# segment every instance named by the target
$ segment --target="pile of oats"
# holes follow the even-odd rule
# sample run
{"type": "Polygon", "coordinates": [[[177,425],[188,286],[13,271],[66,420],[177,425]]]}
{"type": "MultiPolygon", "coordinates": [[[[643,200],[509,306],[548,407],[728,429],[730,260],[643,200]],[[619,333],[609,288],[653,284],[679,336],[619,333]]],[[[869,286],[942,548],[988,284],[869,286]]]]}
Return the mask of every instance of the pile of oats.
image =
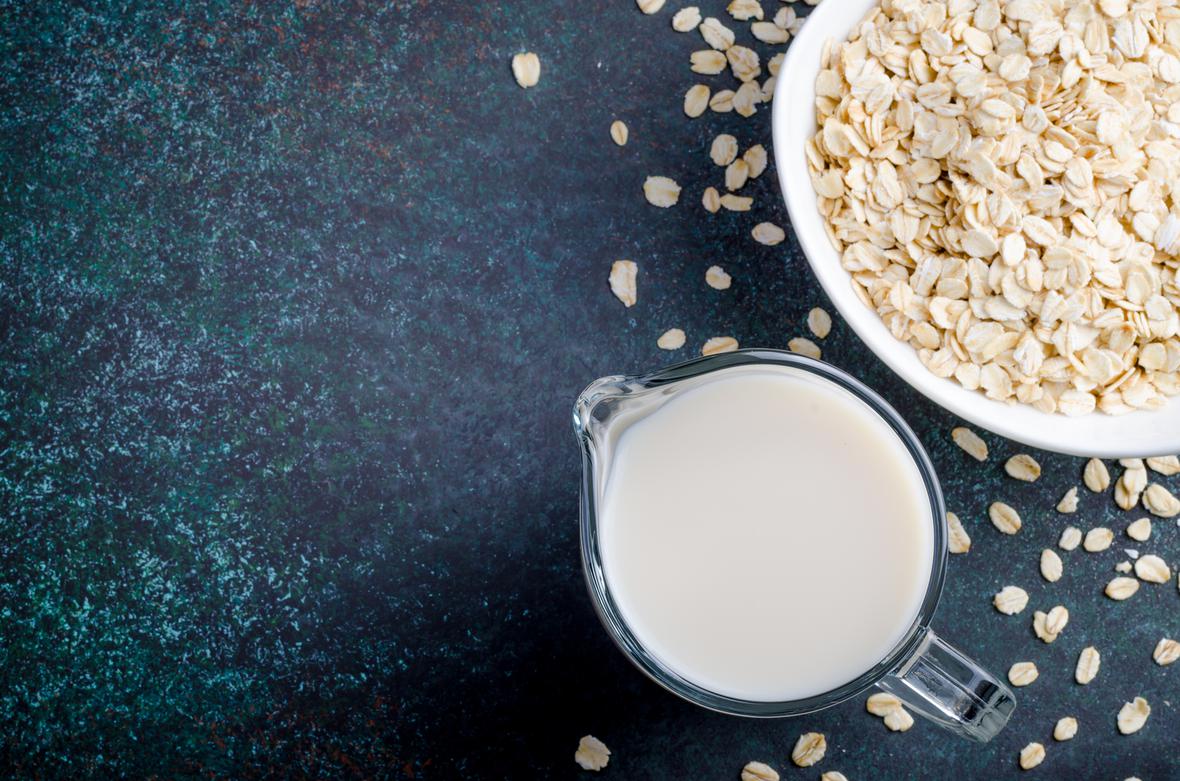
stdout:
{"type": "Polygon", "coordinates": [[[929,371],[996,399],[1069,415],[1157,408],[1180,391],[1180,8],[1174,0],[1036,0],[924,2],[920,0],[882,0],[845,42],[826,47],[816,85],[818,131],[806,149],[821,212],[858,296],[878,313],[895,337],[912,345],[929,371]]]}

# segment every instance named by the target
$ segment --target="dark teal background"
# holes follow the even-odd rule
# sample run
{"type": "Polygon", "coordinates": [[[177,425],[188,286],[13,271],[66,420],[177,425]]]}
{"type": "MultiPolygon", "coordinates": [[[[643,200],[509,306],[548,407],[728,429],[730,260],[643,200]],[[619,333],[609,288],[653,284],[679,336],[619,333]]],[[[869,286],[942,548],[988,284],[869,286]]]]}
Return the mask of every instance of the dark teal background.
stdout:
{"type": "MultiPolygon", "coordinates": [[[[670,30],[675,2],[648,18],[630,0],[433,2],[0,3],[0,774],[18,778],[326,778],[543,779],[586,777],[571,760],[579,736],[593,732],[615,751],[604,779],[734,779],[747,759],[760,758],[801,779],[840,769],[853,781],[875,778],[1017,778],[1017,751],[1034,738],[1048,745],[1048,759],[1031,777],[1176,779],[1178,667],[1156,668],[1150,654],[1161,635],[1180,636],[1180,598],[1173,580],[1118,605],[1101,597],[1133,514],[1084,491],[1076,525],[1110,524],[1121,536],[1107,554],[1065,553],[1065,578],[1050,586],[1037,575],[1038,554],[1068,522],[1051,509],[1066,487],[1080,483],[1081,460],[1038,453],[1046,476],[1033,486],[1005,478],[1001,461],[1021,448],[991,436],[992,461],[979,466],[948,443],[954,420],[900,384],[838,320],[823,355],[878,388],[915,425],[976,545],[953,561],[937,627],[998,672],[1023,659],[1041,666],[1007,731],[989,746],[968,745],[920,721],[908,734],[891,734],[856,701],[799,720],[749,721],[707,713],[667,695],[630,668],[598,626],[583,588],[577,553],[578,455],[569,425],[572,400],[591,379],[689,358],[710,335],[734,335],[746,346],[781,347],[805,330],[806,310],[825,301],[792,240],[775,249],[753,243],[748,229],[765,218],[787,225],[771,169],[746,188],[757,200],[750,215],[704,213],[699,193],[722,178],[706,151],[719,131],[769,145],[769,112],[685,119],[680,108],[699,36],[670,30]],[[612,259],[639,261],[639,305],[625,311],[605,284],[612,259]],[[1032,637],[1031,610],[1061,603],[1071,610],[1070,626],[1052,647],[1032,637]],[[644,203],[640,184],[648,174],[673,175],[686,189],[678,207],[661,211],[644,203]],[[794,738],[811,729],[828,734],[828,758],[807,772],[788,767],[794,738]],[[1147,728],[1131,738],[1116,734],[1117,708],[1140,693],[1154,706],[1147,728]],[[1008,582],[1028,588],[1033,604],[1018,618],[995,614],[989,596],[1008,582]],[[989,527],[985,507],[999,498],[1021,510],[1026,528],[1011,539],[989,527]],[[510,56],[528,48],[541,55],[541,84],[525,92],[511,79],[510,56]],[[1083,689],[1071,680],[1077,653],[1091,643],[1104,654],[1098,680],[1083,689]],[[656,336],[673,325],[689,332],[689,346],[671,355],[655,349],[656,336]],[[1078,738],[1060,746],[1049,737],[1056,718],[1078,716],[1078,738]],[[713,262],[733,273],[733,289],[719,294],[702,281],[713,262]],[[632,141],[620,150],[607,136],[614,117],[629,123],[632,141]]],[[[1175,559],[1178,529],[1166,521],[1142,548],[1175,559]]],[[[725,18],[722,1],[708,0],[702,10],[725,18]]]]}

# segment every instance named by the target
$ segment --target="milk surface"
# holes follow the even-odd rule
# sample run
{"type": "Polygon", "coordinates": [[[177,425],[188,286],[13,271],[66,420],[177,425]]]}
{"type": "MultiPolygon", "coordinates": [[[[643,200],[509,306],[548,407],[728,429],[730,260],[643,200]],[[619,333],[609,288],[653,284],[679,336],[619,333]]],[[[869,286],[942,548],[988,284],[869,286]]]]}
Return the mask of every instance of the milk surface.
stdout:
{"type": "Polygon", "coordinates": [[[603,564],[608,587],[637,639],[665,665],[706,690],[745,700],[771,702],[795,700],[829,691],[858,677],[888,655],[916,619],[930,576],[934,543],[932,514],[918,469],[896,434],[870,408],[836,385],[791,367],[762,366],[728,369],[708,375],[703,384],[679,392],[656,411],[625,429],[617,441],[599,504],[603,564]]]}

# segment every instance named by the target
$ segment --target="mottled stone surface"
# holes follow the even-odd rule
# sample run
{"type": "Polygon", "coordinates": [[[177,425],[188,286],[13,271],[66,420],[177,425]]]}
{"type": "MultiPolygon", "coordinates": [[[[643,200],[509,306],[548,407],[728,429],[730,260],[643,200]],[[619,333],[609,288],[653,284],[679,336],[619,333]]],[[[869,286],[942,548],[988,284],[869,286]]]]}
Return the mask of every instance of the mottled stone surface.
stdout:
{"type": "MultiPolygon", "coordinates": [[[[1180,598],[1173,580],[1117,605],[1100,595],[1126,540],[1104,554],[1065,553],[1065,577],[1051,586],[1038,577],[1037,557],[1067,523],[1051,506],[1081,476],[1080,460],[1040,454],[1046,477],[1031,486],[1004,477],[1001,462],[1019,448],[989,435],[993,460],[978,466],[948,443],[955,420],[901,385],[838,320],[823,355],[878,388],[908,417],[926,444],[975,545],[953,561],[937,628],[998,672],[1023,659],[1042,668],[1005,733],[989,746],[968,745],[926,724],[892,735],[856,701],[793,721],[749,721],[713,714],[674,699],[632,669],[598,626],[582,584],[577,551],[578,458],[568,419],[575,394],[599,374],[642,371],[692,354],[708,336],[733,334],[746,345],[783,347],[823,298],[793,242],[767,249],[747,237],[761,218],[786,223],[771,170],[746,188],[757,198],[753,213],[705,215],[700,190],[722,179],[705,154],[712,134],[728,129],[744,145],[769,141],[769,113],[684,118],[679,108],[699,36],[674,34],[668,23],[676,2],[646,18],[629,2],[430,2],[78,4],[48,1],[3,5],[0,118],[0,766],[7,777],[574,779],[577,738],[593,732],[615,751],[604,779],[733,779],[747,759],[760,758],[801,779],[840,769],[850,778],[1016,778],[1018,749],[1033,739],[1048,747],[1042,778],[1176,778],[1177,674],[1150,661],[1159,636],[1180,634],[1180,598]],[[611,260],[639,261],[640,304],[625,311],[605,285],[611,260]],[[828,734],[828,757],[808,772],[786,769],[795,736],[811,729],[828,734]],[[647,174],[673,175],[686,187],[680,206],[660,211],[644,204],[640,184],[647,174]],[[1031,610],[1060,603],[1071,608],[1068,630],[1050,647],[1032,637],[1031,610]],[[1142,733],[1120,738],[1114,724],[1119,705],[1141,693],[1155,709],[1142,733]],[[1019,537],[1001,537],[986,521],[986,504],[1002,497],[1026,517],[1019,537]],[[1033,604],[1018,618],[995,614],[989,596],[1007,582],[1028,588],[1033,604]],[[540,53],[541,84],[525,92],[514,83],[508,61],[523,48],[540,53]],[[1102,649],[1102,672],[1087,688],[1071,682],[1076,653],[1090,643],[1102,649]],[[656,350],[655,337],[673,325],[687,330],[690,344],[673,356],[656,350]],[[1054,720],[1070,713],[1081,721],[1076,740],[1052,742],[1054,720]],[[702,275],[715,262],[734,275],[730,291],[708,289],[702,275]],[[607,129],[616,116],[631,126],[630,144],[614,147],[607,129]]],[[[1137,516],[1085,491],[1074,524],[1123,526],[1137,516]]],[[[1178,529],[1168,521],[1140,548],[1176,560],[1178,529]]]]}

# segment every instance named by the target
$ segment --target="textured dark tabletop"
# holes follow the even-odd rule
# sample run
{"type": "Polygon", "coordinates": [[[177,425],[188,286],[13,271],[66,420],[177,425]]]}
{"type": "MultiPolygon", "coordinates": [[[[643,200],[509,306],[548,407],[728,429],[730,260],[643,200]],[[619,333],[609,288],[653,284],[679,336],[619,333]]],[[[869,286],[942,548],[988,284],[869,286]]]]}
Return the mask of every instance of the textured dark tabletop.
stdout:
{"type": "MultiPolygon", "coordinates": [[[[1006,478],[1001,463],[1022,448],[987,434],[993,457],[980,466],[948,441],[955,420],[901,384],[838,319],[823,356],[879,389],[908,418],[932,454],[949,499],[975,541],[969,555],[953,557],[936,627],[999,673],[1018,660],[1036,661],[1042,676],[1023,691],[1011,726],[989,746],[970,745],[926,723],[892,734],[856,700],[805,718],[759,722],[712,714],[677,700],[635,672],[599,628],[583,586],[577,550],[578,455],[569,420],[575,394],[598,375],[643,371],[695,354],[706,337],[732,334],[747,346],[784,347],[824,299],[792,239],[775,249],[752,242],[749,227],[765,218],[787,225],[772,169],[746,188],[756,201],[750,214],[705,214],[699,193],[722,178],[706,154],[716,132],[769,145],[769,106],[747,121],[731,113],[688,120],[680,110],[699,36],[670,30],[674,2],[648,18],[629,0],[474,2],[70,3],[0,3],[0,776],[22,777],[589,779],[572,761],[578,737],[592,732],[615,752],[601,778],[733,780],[747,759],[764,759],[795,780],[838,769],[850,779],[1018,778],[1018,749],[1038,739],[1049,755],[1027,778],[1178,779],[1180,667],[1156,667],[1150,653],[1162,635],[1180,636],[1180,597],[1174,579],[1118,604],[1101,595],[1125,546],[1130,513],[1083,489],[1079,513],[1066,518],[1052,508],[1067,487],[1080,484],[1081,460],[1036,452],[1046,474],[1031,486],[1006,478]],[[1038,576],[1038,555],[1067,524],[1112,526],[1119,538],[1107,553],[1064,553],[1065,577],[1051,585],[1038,576]],[[605,284],[611,260],[639,261],[639,305],[624,310],[605,284]],[[1031,611],[1061,603],[1070,608],[1070,625],[1052,646],[1032,636],[1031,611]],[[812,729],[828,735],[828,758],[808,771],[789,766],[795,737],[812,729]],[[686,189],[676,209],[646,205],[640,184],[650,174],[674,176],[686,189]],[[1114,725],[1119,706],[1142,694],[1154,710],[1142,732],[1123,738],[1114,725]],[[523,49],[540,53],[541,84],[525,92],[511,78],[510,57],[523,49]],[[999,498],[1024,514],[1024,530],[1006,538],[987,523],[986,506],[999,498]],[[1009,619],[992,610],[991,594],[1013,582],[1033,597],[1027,612],[1009,619]],[[1091,643],[1103,652],[1099,677],[1086,687],[1072,682],[1077,652],[1091,643]],[[672,355],[656,349],[656,336],[674,325],[688,331],[688,346],[672,355]],[[734,276],[730,291],[708,289],[703,271],[718,262],[734,276]],[[1079,717],[1078,737],[1058,745],[1050,731],[1060,716],[1079,717]],[[631,143],[618,149],[606,132],[615,117],[630,125],[631,143]]],[[[1141,548],[1177,561],[1180,531],[1166,520],[1141,548]]],[[[704,12],[726,18],[721,0],[705,0],[704,12]]]]}

